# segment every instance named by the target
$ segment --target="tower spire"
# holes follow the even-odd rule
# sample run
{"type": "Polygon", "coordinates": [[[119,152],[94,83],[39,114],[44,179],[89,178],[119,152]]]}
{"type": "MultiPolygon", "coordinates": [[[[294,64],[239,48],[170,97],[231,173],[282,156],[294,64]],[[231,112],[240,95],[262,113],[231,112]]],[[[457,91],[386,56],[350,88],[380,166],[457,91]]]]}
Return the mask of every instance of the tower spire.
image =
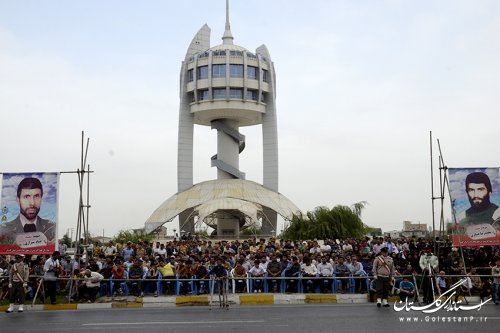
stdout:
{"type": "Polygon", "coordinates": [[[223,44],[233,44],[233,37],[230,29],[229,16],[229,0],[226,0],[226,15],[225,30],[222,38],[223,42],[223,44]]]}

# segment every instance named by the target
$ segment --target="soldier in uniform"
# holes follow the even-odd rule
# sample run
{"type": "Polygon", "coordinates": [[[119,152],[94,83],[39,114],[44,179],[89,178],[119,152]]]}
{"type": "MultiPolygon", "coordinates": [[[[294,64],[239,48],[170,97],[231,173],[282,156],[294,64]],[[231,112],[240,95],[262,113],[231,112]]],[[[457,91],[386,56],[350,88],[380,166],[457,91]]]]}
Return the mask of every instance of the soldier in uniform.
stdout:
{"type": "Polygon", "coordinates": [[[389,307],[388,300],[389,291],[391,287],[390,283],[395,273],[394,264],[392,258],[388,254],[388,249],[389,248],[385,247],[380,250],[381,254],[374,259],[373,268],[373,275],[376,280],[377,300],[377,307],[381,307],[382,305],[385,307],[389,307]]]}
{"type": "Polygon", "coordinates": [[[25,299],[25,288],[27,288],[27,284],[29,277],[29,270],[28,266],[24,262],[24,255],[22,254],[15,255],[16,261],[11,267],[9,271],[9,298],[10,304],[6,312],[10,313],[14,311],[14,304],[18,301],[19,305],[18,312],[23,312],[23,307],[25,299]]]}

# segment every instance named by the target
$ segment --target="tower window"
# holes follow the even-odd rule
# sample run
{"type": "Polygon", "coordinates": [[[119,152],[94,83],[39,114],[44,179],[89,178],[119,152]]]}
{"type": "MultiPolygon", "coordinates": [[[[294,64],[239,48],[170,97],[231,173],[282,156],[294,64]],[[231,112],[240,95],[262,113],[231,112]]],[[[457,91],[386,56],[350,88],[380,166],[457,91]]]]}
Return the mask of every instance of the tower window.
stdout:
{"type": "Polygon", "coordinates": [[[197,79],[207,79],[208,77],[208,66],[201,66],[197,68],[197,79]]]}
{"type": "Polygon", "coordinates": [[[243,65],[235,64],[231,64],[230,67],[230,75],[231,77],[242,78],[243,76],[243,65]]]}
{"type": "Polygon", "coordinates": [[[226,51],[224,50],[216,50],[218,51],[213,51],[213,56],[226,56],[226,51]]]}
{"type": "Polygon", "coordinates": [[[252,79],[256,80],[257,78],[257,67],[251,66],[247,66],[247,77],[248,79],[252,79]]]}
{"type": "Polygon", "coordinates": [[[233,99],[242,99],[243,97],[243,90],[241,89],[230,89],[230,98],[233,99]]]}
{"type": "Polygon", "coordinates": [[[267,101],[267,94],[263,92],[261,96],[261,101],[262,103],[266,103],[267,101]]]}
{"type": "Polygon", "coordinates": [[[225,64],[222,64],[218,65],[213,65],[212,68],[212,76],[215,78],[226,77],[226,66],[225,64]]]}
{"type": "Polygon", "coordinates": [[[231,52],[230,50],[230,56],[236,56],[241,57],[243,56],[243,52],[241,51],[236,51],[232,50],[231,52]]]}
{"type": "Polygon", "coordinates": [[[257,101],[257,93],[259,93],[255,90],[247,90],[246,99],[251,100],[257,101]]]}
{"type": "Polygon", "coordinates": [[[194,92],[189,92],[188,95],[188,99],[189,103],[193,103],[195,100],[194,96],[194,92]]]}
{"type": "Polygon", "coordinates": [[[268,71],[263,69],[262,72],[262,78],[263,82],[268,82],[268,71]]]}
{"type": "Polygon", "coordinates": [[[190,82],[194,80],[193,69],[189,69],[191,70],[188,70],[187,75],[188,73],[188,82],[190,82]]]}
{"type": "Polygon", "coordinates": [[[203,100],[208,100],[209,98],[209,93],[208,89],[203,89],[205,90],[198,90],[198,100],[202,101],[203,100]]]}
{"type": "Polygon", "coordinates": [[[225,99],[226,97],[226,89],[224,88],[220,88],[222,89],[213,89],[213,98],[216,99],[225,99]]]}

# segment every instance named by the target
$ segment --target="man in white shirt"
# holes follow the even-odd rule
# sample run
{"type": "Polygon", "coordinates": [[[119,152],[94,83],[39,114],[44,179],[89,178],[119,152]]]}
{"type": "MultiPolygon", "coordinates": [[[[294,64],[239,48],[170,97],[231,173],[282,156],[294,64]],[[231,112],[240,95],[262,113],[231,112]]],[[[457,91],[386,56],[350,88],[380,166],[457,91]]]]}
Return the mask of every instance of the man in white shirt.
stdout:
{"type": "Polygon", "coordinates": [[[50,258],[45,261],[44,268],[44,279],[46,286],[47,293],[50,298],[52,304],[56,304],[57,279],[59,275],[61,269],[62,269],[59,261],[60,255],[60,251],[54,251],[50,258]]]}
{"type": "Polygon", "coordinates": [[[375,244],[373,246],[373,251],[375,255],[378,255],[383,247],[385,247],[381,244],[380,240],[376,240],[375,244]]]}
{"type": "Polygon", "coordinates": [[[112,241],[109,241],[108,245],[103,248],[104,255],[107,256],[113,256],[115,255],[117,250],[112,241]]]}
{"type": "Polygon", "coordinates": [[[259,260],[255,260],[254,262],[254,266],[248,271],[250,275],[253,278],[252,283],[253,281],[252,286],[253,292],[262,292],[263,286],[263,277],[266,272],[266,270],[260,265],[260,261],[259,260]]]}
{"type": "Polygon", "coordinates": [[[321,248],[320,246],[316,241],[314,245],[309,251],[309,253],[313,255],[316,254],[320,254],[321,252],[321,248]]]}
{"type": "Polygon", "coordinates": [[[353,249],[351,244],[346,241],[346,243],[345,241],[342,247],[343,252],[345,253],[352,252],[353,249]]]}
{"type": "Polygon", "coordinates": [[[331,251],[331,246],[327,243],[325,242],[324,244],[320,246],[320,249],[323,254],[325,252],[330,253],[331,251]]]}
{"type": "Polygon", "coordinates": [[[434,289],[435,279],[431,277],[438,271],[439,262],[437,256],[432,253],[432,247],[429,245],[421,256],[419,261],[419,265],[422,271],[425,276],[422,284],[423,298],[423,302],[427,304],[434,302],[435,295],[434,294],[434,289]]]}
{"type": "Polygon", "coordinates": [[[156,254],[162,257],[163,258],[165,258],[167,253],[167,251],[164,245],[165,244],[160,244],[160,248],[156,249],[155,250],[155,254],[156,254]]]}
{"type": "Polygon", "coordinates": [[[58,249],[62,257],[65,257],[67,250],[67,245],[62,241],[64,240],[60,240],[59,242],[58,249]]]}
{"type": "Polygon", "coordinates": [[[324,293],[328,293],[331,292],[331,288],[333,281],[332,279],[334,270],[333,265],[329,262],[327,262],[327,260],[325,256],[321,258],[321,262],[317,266],[319,274],[320,277],[324,277],[324,279],[321,279],[320,282],[321,291],[324,293]]]}
{"type": "Polygon", "coordinates": [[[101,282],[104,278],[100,273],[89,271],[91,270],[87,269],[84,276],[84,280],[82,284],[79,288],[79,296],[82,300],[88,293],[88,303],[94,303],[96,299],[96,296],[99,291],[101,282]]]}
{"type": "Polygon", "coordinates": [[[360,292],[360,293],[364,292],[364,289],[366,289],[366,281],[367,275],[364,270],[363,265],[357,260],[357,256],[353,255],[351,258],[351,263],[347,265],[349,269],[350,272],[354,278],[355,288],[355,292],[360,292]]]}
{"type": "Polygon", "coordinates": [[[315,279],[307,279],[310,277],[316,277],[318,272],[317,267],[311,263],[311,259],[308,257],[304,257],[303,262],[301,266],[302,276],[302,281],[303,285],[304,293],[312,293],[316,290],[317,280],[315,279]]]}

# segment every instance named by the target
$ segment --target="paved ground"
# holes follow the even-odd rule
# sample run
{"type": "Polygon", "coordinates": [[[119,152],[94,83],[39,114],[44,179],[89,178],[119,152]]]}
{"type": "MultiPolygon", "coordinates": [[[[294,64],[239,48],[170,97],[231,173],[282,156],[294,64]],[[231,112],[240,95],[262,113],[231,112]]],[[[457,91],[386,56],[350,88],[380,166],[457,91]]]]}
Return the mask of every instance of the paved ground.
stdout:
{"type": "Polygon", "coordinates": [[[392,308],[378,308],[372,304],[363,304],[343,305],[332,305],[258,306],[232,307],[228,310],[204,307],[121,309],[65,311],[36,311],[20,313],[0,313],[0,332],[7,332],[109,332],[166,332],[186,333],[199,332],[207,333],[244,332],[274,333],[285,332],[289,333],[330,332],[354,333],[359,332],[441,332],[497,332],[500,324],[500,306],[486,305],[479,311],[438,312],[434,314],[427,315],[414,311],[405,313],[396,311],[392,308]],[[468,322],[452,322],[459,318],[467,317],[468,322]],[[450,317],[451,322],[436,322],[439,315],[439,320],[450,317]],[[407,322],[408,318],[413,322],[407,322]]]}

